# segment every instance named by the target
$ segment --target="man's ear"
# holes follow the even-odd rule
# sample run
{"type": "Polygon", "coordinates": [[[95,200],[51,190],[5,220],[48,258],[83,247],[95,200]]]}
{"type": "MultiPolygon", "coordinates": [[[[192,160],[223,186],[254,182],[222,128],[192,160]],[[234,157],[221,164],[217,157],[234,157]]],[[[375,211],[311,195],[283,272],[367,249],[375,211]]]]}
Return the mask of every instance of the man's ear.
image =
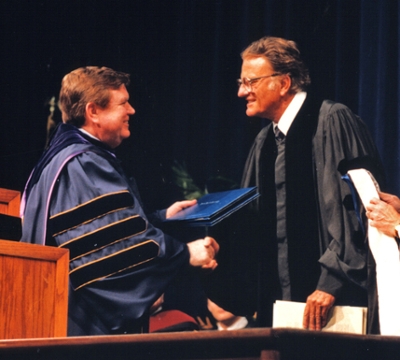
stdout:
{"type": "Polygon", "coordinates": [[[97,105],[93,102],[90,102],[86,104],[85,111],[85,118],[91,122],[94,123],[98,122],[98,109],[97,105]]]}
{"type": "Polygon", "coordinates": [[[283,96],[290,92],[291,86],[291,78],[288,74],[284,74],[282,75],[280,80],[281,84],[281,88],[280,92],[281,96],[283,96]]]}

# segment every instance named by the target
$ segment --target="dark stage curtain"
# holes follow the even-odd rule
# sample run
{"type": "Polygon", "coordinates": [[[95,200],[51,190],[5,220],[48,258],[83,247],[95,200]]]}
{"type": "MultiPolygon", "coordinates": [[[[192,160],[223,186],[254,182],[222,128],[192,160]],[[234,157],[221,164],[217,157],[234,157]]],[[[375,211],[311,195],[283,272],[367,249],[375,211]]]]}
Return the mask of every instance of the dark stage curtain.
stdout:
{"type": "MultiPolygon", "coordinates": [[[[181,196],[172,185],[171,165],[176,161],[187,166],[189,174],[200,188],[218,189],[229,184],[210,181],[214,177],[224,177],[238,185],[249,146],[263,122],[246,118],[244,101],[236,96],[241,63],[239,54],[249,43],[265,35],[287,37],[297,42],[310,69],[314,89],[328,98],[345,103],[367,123],[379,148],[387,174],[387,190],[400,195],[399,126],[398,82],[399,72],[399,9],[397,0],[303,0],[180,0],[90,1],[16,0],[1,3],[1,52],[2,74],[0,82],[2,88],[0,146],[0,186],[21,190],[46,141],[46,124],[49,111],[48,100],[58,94],[61,78],[67,72],[82,65],[106,65],[132,74],[131,99],[137,112],[132,121],[132,136],[117,151],[128,172],[136,177],[144,197],[152,207],[160,207],[181,196]]],[[[57,110],[54,117],[59,120],[57,110]]]]}

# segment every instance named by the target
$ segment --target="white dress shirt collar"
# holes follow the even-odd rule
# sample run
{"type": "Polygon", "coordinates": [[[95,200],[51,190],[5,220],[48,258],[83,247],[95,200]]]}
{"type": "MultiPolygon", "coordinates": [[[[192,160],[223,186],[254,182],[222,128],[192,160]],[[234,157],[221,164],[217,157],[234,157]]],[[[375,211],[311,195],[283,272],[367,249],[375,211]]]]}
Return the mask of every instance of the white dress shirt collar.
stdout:
{"type": "Polygon", "coordinates": [[[96,137],[92,135],[92,134],[85,130],[81,128],[78,128],[78,130],[90,137],[98,141],[99,141],[101,140],[96,137]]]}
{"type": "Polygon", "coordinates": [[[288,106],[279,120],[278,124],[274,125],[274,129],[277,125],[278,126],[281,132],[286,136],[292,123],[304,102],[306,98],[307,94],[306,92],[297,92],[294,97],[288,106]]]}

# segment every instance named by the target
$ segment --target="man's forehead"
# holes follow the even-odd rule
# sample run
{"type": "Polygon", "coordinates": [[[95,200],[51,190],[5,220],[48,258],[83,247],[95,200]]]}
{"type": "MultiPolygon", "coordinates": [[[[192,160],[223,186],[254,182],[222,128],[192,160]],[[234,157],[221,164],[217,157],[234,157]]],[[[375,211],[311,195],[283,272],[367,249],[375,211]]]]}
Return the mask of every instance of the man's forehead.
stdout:
{"type": "Polygon", "coordinates": [[[110,99],[111,101],[124,100],[122,99],[128,100],[129,98],[129,94],[125,86],[126,85],[121,85],[121,87],[117,89],[110,89],[110,99]]]}
{"type": "Polygon", "coordinates": [[[267,58],[263,56],[248,56],[243,59],[242,69],[242,73],[251,72],[255,72],[269,70],[273,70],[272,66],[267,58]]]}

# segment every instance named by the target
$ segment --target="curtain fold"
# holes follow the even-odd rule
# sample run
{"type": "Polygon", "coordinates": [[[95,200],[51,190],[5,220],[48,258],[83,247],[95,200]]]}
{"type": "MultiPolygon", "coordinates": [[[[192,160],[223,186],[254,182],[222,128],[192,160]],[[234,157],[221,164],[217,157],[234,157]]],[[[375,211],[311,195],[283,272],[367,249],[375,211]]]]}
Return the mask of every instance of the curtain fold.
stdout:
{"type": "Polygon", "coordinates": [[[387,190],[400,195],[399,56],[400,37],[398,0],[305,0],[178,0],[171,2],[152,0],[121,1],[116,5],[106,0],[58,2],[46,0],[25,6],[22,0],[2,4],[0,14],[4,30],[0,38],[5,49],[0,57],[4,70],[0,81],[4,94],[0,108],[3,118],[0,134],[0,165],[3,170],[0,176],[0,187],[22,188],[44,145],[48,111],[47,100],[58,95],[62,75],[74,68],[85,65],[106,65],[132,74],[131,99],[137,111],[132,121],[132,135],[120,152],[123,162],[150,189],[153,181],[163,176],[158,168],[169,169],[174,159],[185,163],[195,180],[202,188],[212,176],[225,176],[238,184],[250,144],[263,123],[245,117],[245,100],[237,98],[236,80],[240,75],[240,52],[251,42],[265,35],[281,36],[296,41],[309,68],[314,89],[327,98],[342,102],[363,118],[373,135],[383,160],[387,176],[387,190]]]}

